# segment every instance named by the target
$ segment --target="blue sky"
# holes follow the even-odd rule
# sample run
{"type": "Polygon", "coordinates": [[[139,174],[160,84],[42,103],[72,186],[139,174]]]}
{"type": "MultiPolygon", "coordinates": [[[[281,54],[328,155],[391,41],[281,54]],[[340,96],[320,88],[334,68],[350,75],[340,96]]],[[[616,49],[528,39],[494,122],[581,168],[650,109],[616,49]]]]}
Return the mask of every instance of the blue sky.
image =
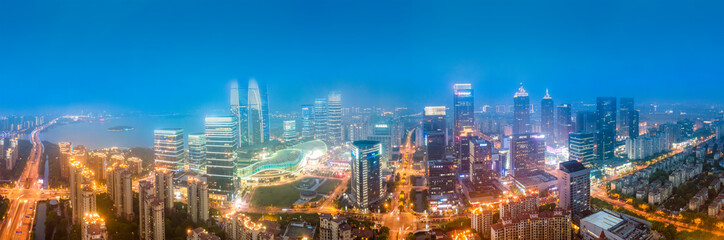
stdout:
{"type": "Polygon", "coordinates": [[[450,103],[453,82],[473,82],[478,105],[512,101],[512,96],[520,82],[524,83],[535,103],[542,97],[547,87],[558,102],[582,101],[593,102],[596,96],[633,96],[640,102],[722,102],[724,82],[724,1],[556,1],[352,1],[5,1],[0,4],[0,79],[3,96],[0,113],[72,108],[137,110],[151,112],[196,112],[214,108],[226,108],[228,82],[234,78],[244,81],[251,77],[269,85],[270,111],[296,110],[301,103],[308,103],[332,90],[341,90],[346,105],[406,105],[417,107],[450,103]]]}

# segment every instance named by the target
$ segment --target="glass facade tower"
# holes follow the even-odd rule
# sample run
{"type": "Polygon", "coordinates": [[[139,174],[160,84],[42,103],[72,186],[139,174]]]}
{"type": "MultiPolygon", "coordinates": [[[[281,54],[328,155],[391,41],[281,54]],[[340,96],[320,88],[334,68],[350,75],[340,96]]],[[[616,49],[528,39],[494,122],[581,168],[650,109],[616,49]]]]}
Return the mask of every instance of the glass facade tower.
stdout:
{"type": "Polygon", "coordinates": [[[235,117],[231,116],[225,116],[223,117],[206,117],[205,121],[206,133],[206,165],[209,187],[213,192],[231,194],[234,189],[234,174],[236,170],[235,161],[237,157],[236,150],[238,146],[237,139],[238,131],[235,117]]]}

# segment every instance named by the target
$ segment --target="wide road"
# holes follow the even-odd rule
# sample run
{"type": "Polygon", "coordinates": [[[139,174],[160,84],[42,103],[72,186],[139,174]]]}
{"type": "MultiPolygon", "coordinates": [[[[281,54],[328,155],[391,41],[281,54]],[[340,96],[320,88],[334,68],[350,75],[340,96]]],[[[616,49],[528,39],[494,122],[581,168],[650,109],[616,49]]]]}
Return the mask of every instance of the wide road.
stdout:
{"type": "Polygon", "coordinates": [[[55,119],[47,124],[36,128],[30,135],[30,140],[32,144],[32,148],[31,153],[21,174],[20,179],[16,179],[16,189],[9,191],[10,206],[5,220],[2,224],[2,230],[0,230],[0,240],[26,240],[31,238],[30,232],[35,219],[35,215],[37,200],[42,197],[42,185],[38,181],[38,171],[43,151],[43,145],[39,137],[40,132],[46,127],[54,123],[55,119]]]}

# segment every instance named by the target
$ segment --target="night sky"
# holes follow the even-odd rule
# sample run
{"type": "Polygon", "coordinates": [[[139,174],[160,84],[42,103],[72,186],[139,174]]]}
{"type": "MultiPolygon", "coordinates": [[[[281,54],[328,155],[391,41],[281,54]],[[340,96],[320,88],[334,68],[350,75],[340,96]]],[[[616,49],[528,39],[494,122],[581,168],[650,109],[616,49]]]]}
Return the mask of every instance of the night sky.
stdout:
{"type": "Polygon", "coordinates": [[[333,90],[340,90],[346,106],[396,106],[451,105],[453,82],[468,82],[473,84],[477,104],[512,103],[512,96],[522,81],[531,94],[531,101],[538,104],[547,87],[557,103],[576,101],[595,102],[595,96],[633,96],[640,102],[722,102],[724,81],[724,1],[613,0],[609,1],[517,1],[513,0],[457,2],[445,1],[222,1],[32,1],[11,0],[0,3],[0,78],[2,97],[0,114],[52,110],[101,109],[163,113],[174,112],[197,112],[227,108],[229,80],[237,79],[243,82],[253,77],[269,86],[270,112],[297,110],[300,104],[309,103],[333,90]]]}

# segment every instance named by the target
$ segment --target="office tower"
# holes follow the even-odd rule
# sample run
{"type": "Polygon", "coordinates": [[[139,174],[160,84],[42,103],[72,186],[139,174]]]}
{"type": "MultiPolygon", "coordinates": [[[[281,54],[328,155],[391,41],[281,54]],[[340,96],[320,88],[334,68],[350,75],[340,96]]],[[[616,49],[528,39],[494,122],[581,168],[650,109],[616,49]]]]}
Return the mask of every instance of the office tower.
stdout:
{"type": "Polygon", "coordinates": [[[314,139],[315,128],[314,127],[314,105],[301,105],[301,125],[302,129],[301,134],[301,141],[310,141],[314,139]]]}
{"type": "Polygon", "coordinates": [[[269,126],[268,103],[267,90],[265,85],[259,85],[255,79],[249,79],[248,98],[248,120],[249,124],[248,128],[249,140],[249,145],[254,145],[263,143],[269,141],[269,126]]]}
{"type": "Polygon", "coordinates": [[[206,127],[206,170],[208,178],[209,189],[217,193],[221,193],[230,194],[234,189],[233,178],[236,170],[235,161],[237,157],[236,153],[237,145],[236,139],[237,131],[234,117],[229,116],[225,117],[206,117],[205,121],[206,127]]]}
{"type": "MultiPolygon", "coordinates": [[[[58,143],[60,154],[59,158],[60,162],[60,172],[61,178],[67,180],[69,175],[69,161],[72,155],[72,147],[71,142],[60,142],[58,143]]],[[[4,153],[4,151],[0,152],[0,153],[4,153]]]]}
{"type": "Polygon", "coordinates": [[[638,124],[638,111],[635,110],[634,105],[634,98],[621,98],[620,101],[620,127],[621,135],[631,137],[633,138],[638,137],[639,133],[638,124]]]}
{"type": "Polygon", "coordinates": [[[472,129],[467,128],[462,130],[461,134],[457,138],[457,144],[453,147],[455,147],[456,159],[457,161],[456,166],[458,173],[459,177],[464,178],[469,178],[470,174],[470,140],[475,138],[474,133],[472,129]]]}
{"type": "Polygon", "coordinates": [[[493,217],[494,211],[492,207],[488,205],[484,205],[476,208],[471,211],[471,228],[482,235],[486,237],[490,237],[491,226],[493,222],[493,217]]]}
{"type": "Polygon", "coordinates": [[[346,218],[342,216],[336,216],[334,217],[330,214],[326,213],[322,213],[320,216],[320,240],[352,240],[352,228],[347,222],[346,218]]]}
{"type": "Polygon", "coordinates": [[[173,177],[173,173],[164,169],[158,169],[154,172],[154,176],[155,196],[161,201],[163,201],[167,209],[173,209],[174,189],[173,177]]]}
{"type": "MultiPolygon", "coordinates": [[[[206,157],[206,135],[202,133],[197,133],[193,134],[189,134],[188,137],[189,152],[188,157],[188,162],[189,170],[198,173],[205,169],[206,157]]],[[[205,173],[205,171],[202,172],[205,173]]]]}
{"type": "Polygon", "coordinates": [[[588,111],[579,111],[576,115],[576,132],[583,132],[596,133],[596,115],[594,112],[588,111]]]}
{"type": "MultiPolygon", "coordinates": [[[[573,131],[573,124],[571,118],[571,105],[567,104],[562,104],[557,107],[557,129],[555,137],[556,137],[558,144],[562,146],[566,146],[568,141],[568,136],[571,131],[573,131]]],[[[553,135],[547,135],[548,139],[553,139],[553,135]]]]}
{"type": "Polygon", "coordinates": [[[70,190],[70,197],[72,212],[72,221],[74,224],[81,223],[84,212],[94,212],[96,207],[95,202],[95,194],[92,183],[94,177],[94,173],[80,162],[74,159],[71,159],[69,173],[70,182],[69,186],[70,190]]]}
{"type": "Polygon", "coordinates": [[[326,141],[328,140],[328,118],[327,107],[328,103],[326,98],[319,98],[315,99],[314,106],[314,139],[326,141]]]}
{"type": "Polygon", "coordinates": [[[248,93],[245,91],[239,92],[238,82],[234,79],[231,84],[230,95],[230,109],[231,115],[237,119],[238,139],[239,146],[248,146],[248,134],[249,128],[248,115],[249,111],[247,107],[248,101],[246,95],[240,96],[240,93],[248,93]]]}
{"type": "Polygon", "coordinates": [[[360,209],[368,209],[374,203],[380,200],[384,195],[384,184],[381,173],[381,144],[379,141],[365,140],[353,142],[351,170],[351,189],[352,187],[351,195],[354,205],[360,209]]]}
{"type": "Polygon", "coordinates": [[[283,134],[284,142],[288,144],[297,142],[296,141],[296,121],[294,120],[287,120],[283,122],[283,134]]]}
{"type": "Polygon", "coordinates": [[[560,163],[557,172],[560,186],[558,187],[559,191],[559,200],[558,207],[565,209],[570,208],[572,214],[576,215],[586,210],[590,209],[591,202],[590,197],[590,169],[588,169],[579,162],[574,160],[573,160],[560,163]]]}
{"type": "Polygon", "coordinates": [[[109,198],[113,201],[116,216],[125,218],[130,221],[133,219],[133,215],[134,213],[133,208],[132,175],[129,169],[129,166],[124,163],[114,163],[114,165],[108,168],[107,176],[107,190],[109,198]]]}
{"type": "Polygon", "coordinates": [[[186,162],[184,144],[184,131],[180,128],[168,128],[162,129],[154,130],[154,162],[155,168],[165,169],[174,173],[175,174],[179,174],[182,170],[186,162]]]}
{"type": "Polygon", "coordinates": [[[445,158],[446,136],[445,106],[429,106],[424,108],[423,131],[424,139],[426,147],[427,160],[437,160],[445,158]]]}
{"type": "Polygon", "coordinates": [[[94,212],[84,213],[83,222],[82,220],[81,230],[82,240],[104,240],[108,239],[108,235],[106,226],[104,220],[96,213],[94,212]]]}
{"type": "Polygon", "coordinates": [[[331,92],[328,97],[328,105],[327,109],[328,119],[328,134],[329,142],[334,145],[339,145],[342,141],[342,122],[341,99],[341,94],[337,92],[331,92]]]}
{"type": "Polygon", "coordinates": [[[520,88],[518,90],[514,95],[514,110],[513,129],[513,134],[531,133],[530,112],[530,103],[528,94],[525,90],[521,84],[520,88]]]}
{"type": "Polygon", "coordinates": [[[509,197],[506,197],[499,202],[499,212],[500,218],[513,218],[524,213],[529,212],[537,211],[539,204],[539,197],[537,193],[533,193],[529,194],[509,197]]]}
{"type": "Polygon", "coordinates": [[[493,170],[493,163],[492,158],[493,144],[485,139],[479,138],[472,138],[469,143],[470,153],[470,179],[472,183],[476,184],[480,184],[488,181],[498,176],[498,173],[493,170]]]}
{"type": "Polygon", "coordinates": [[[392,129],[390,125],[388,120],[382,120],[372,126],[372,135],[368,136],[367,140],[371,140],[380,142],[381,147],[380,149],[381,161],[386,162],[391,159],[392,149],[392,129]]]}
{"type": "Polygon", "coordinates": [[[557,240],[568,240],[572,239],[571,215],[569,211],[560,208],[556,208],[552,211],[548,212],[536,212],[538,211],[524,213],[515,217],[503,218],[497,223],[491,225],[491,240],[507,240],[530,239],[557,240]]]}
{"type": "Polygon", "coordinates": [[[461,133],[464,129],[474,129],[474,97],[473,90],[471,84],[454,84],[454,136],[459,137],[461,133]]]}
{"type": "Polygon", "coordinates": [[[555,131],[556,127],[554,119],[554,101],[550,96],[548,91],[546,88],[546,94],[541,101],[541,132],[551,140],[555,135],[555,131]]]}
{"type": "Polygon", "coordinates": [[[195,177],[189,177],[188,182],[188,200],[189,212],[191,219],[194,223],[202,222],[206,222],[209,218],[209,202],[208,187],[205,181],[195,177]]]}
{"type": "Polygon", "coordinates": [[[614,159],[614,154],[616,139],[616,97],[597,97],[597,109],[596,114],[597,118],[596,123],[596,144],[597,146],[596,153],[598,160],[614,159]]]}
{"type": "Polygon", "coordinates": [[[440,202],[444,199],[455,199],[455,187],[457,182],[457,178],[455,172],[455,161],[451,159],[436,159],[436,160],[427,160],[427,183],[429,191],[429,197],[430,201],[440,202]]]}
{"type": "Polygon", "coordinates": [[[546,137],[541,134],[534,134],[529,133],[525,134],[519,134],[511,136],[510,145],[510,149],[513,166],[513,175],[517,176],[521,176],[533,170],[542,170],[545,166],[545,159],[546,137]]]}
{"type": "Polygon", "coordinates": [[[654,234],[651,230],[652,223],[649,222],[642,219],[606,209],[603,209],[580,220],[580,232],[582,236],[582,239],[609,239],[614,240],[637,239],[655,239],[654,234]]]}
{"type": "Polygon", "coordinates": [[[594,148],[595,142],[595,138],[593,133],[587,132],[574,132],[569,134],[569,160],[575,160],[581,162],[585,166],[589,167],[594,166],[593,162],[595,159],[594,148]]]}

